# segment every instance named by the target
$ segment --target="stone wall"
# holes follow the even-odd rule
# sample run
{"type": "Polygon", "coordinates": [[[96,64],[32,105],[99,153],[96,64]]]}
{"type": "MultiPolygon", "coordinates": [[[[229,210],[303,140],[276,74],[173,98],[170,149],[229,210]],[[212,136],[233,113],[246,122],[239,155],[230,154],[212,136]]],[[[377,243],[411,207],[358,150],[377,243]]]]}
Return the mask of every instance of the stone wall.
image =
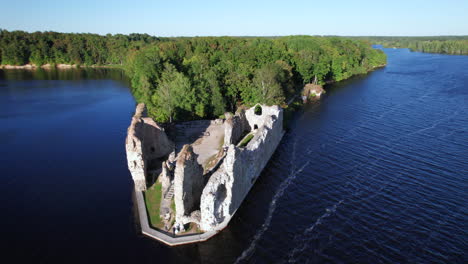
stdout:
{"type": "Polygon", "coordinates": [[[174,143],[169,139],[164,131],[153,119],[148,117],[141,118],[142,122],[136,123],[140,126],[141,132],[140,136],[144,137],[143,138],[144,144],[144,151],[146,159],[150,160],[153,159],[166,158],[174,149],[174,143]]]}
{"type": "Polygon", "coordinates": [[[238,147],[233,144],[229,145],[227,153],[222,165],[210,178],[205,187],[202,194],[200,207],[201,213],[201,219],[200,226],[202,230],[208,231],[221,229],[231,218],[240,205],[274,152],[276,148],[281,140],[283,133],[282,125],[283,119],[283,112],[281,108],[277,106],[262,106],[262,115],[256,115],[253,108],[246,110],[246,118],[252,128],[256,125],[258,126],[253,138],[245,148],[238,147]]]}
{"type": "Polygon", "coordinates": [[[267,117],[270,116],[279,116],[281,111],[281,124],[282,122],[282,111],[280,107],[275,105],[273,106],[269,106],[257,104],[257,105],[249,109],[245,112],[245,116],[248,123],[251,128],[253,129],[262,127],[268,119],[267,117]],[[255,114],[255,109],[258,105],[261,109],[263,114],[259,115],[255,114]]]}
{"type": "Polygon", "coordinates": [[[230,115],[231,114],[226,114],[227,117],[225,123],[224,144],[225,148],[232,144],[237,144],[246,131],[250,131],[251,129],[250,125],[246,118],[246,115],[243,109],[239,113],[234,116],[230,115]]]}
{"type": "Polygon", "coordinates": [[[142,117],[146,106],[142,103],[137,105],[135,113],[127,132],[126,145],[126,149],[128,166],[135,184],[136,190],[141,191],[146,190],[146,179],[149,163],[153,160],[166,157],[174,150],[174,143],[170,141],[162,128],[150,118],[146,117],[142,117]]]}
{"type": "Polygon", "coordinates": [[[192,146],[185,144],[177,158],[177,162],[175,167],[174,180],[174,195],[176,210],[176,222],[183,222],[182,218],[191,214],[194,210],[198,209],[200,202],[200,198],[204,187],[203,168],[197,161],[197,156],[193,151],[192,146]]]}

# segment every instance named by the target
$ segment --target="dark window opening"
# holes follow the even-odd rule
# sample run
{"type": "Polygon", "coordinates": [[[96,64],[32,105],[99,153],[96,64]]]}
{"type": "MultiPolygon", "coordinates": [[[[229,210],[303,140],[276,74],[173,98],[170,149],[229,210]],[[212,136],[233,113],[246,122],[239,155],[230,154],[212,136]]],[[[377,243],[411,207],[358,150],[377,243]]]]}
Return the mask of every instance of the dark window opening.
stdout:
{"type": "Polygon", "coordinates": [[[258,129],[258,127],[255,123],[254,128],[254,129],[258,129]]]}
{"type": "Polygon", "coordinates": [[[257,105],[254,110],[254,113],[257,115],[262,115],[262,107],[259,105],[257,105]]]}

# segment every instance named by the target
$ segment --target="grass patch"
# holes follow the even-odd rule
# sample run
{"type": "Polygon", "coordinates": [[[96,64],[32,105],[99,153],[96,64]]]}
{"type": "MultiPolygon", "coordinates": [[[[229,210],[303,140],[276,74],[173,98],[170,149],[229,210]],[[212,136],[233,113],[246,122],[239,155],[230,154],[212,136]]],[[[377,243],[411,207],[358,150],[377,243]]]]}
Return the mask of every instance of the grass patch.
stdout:
{"type": "Polygon", "coordinates": [[[175,200],[175,199],[172,199],[171,202],[171,208],[175,216],[176,213],[175,200]]]}
{"type": "Polygon", "coordinates": [[[239,147],[245,147],[251,140],[254,136],[253,134],[248,134],[241,142],[239,145],[239,147]]]}
{"type": "Polygon", "coordinates": [[[174,217],[172,217],[171,224],[169,225],[173,226],[175,222],[176,209],[175,205],[175,201],[174,197],[171,201],[171,209],[174,217]]]}
{"type": "Polygon", "coordinates": [[[155,228],[160,228],[161,230],[164,226],[162,219],[160,216],[160,207],[162,196],[162,185],[158,180],[155,184],[146,190],[144,194],[146,207],[148,214],[150,225],[155,228]]]}
{"type": "Polygon", "coordinates": [[[225,135],[223,134],[218,143],[218,150],[221,150],[222,149],[224,145],[224,141],[225,135]]]}

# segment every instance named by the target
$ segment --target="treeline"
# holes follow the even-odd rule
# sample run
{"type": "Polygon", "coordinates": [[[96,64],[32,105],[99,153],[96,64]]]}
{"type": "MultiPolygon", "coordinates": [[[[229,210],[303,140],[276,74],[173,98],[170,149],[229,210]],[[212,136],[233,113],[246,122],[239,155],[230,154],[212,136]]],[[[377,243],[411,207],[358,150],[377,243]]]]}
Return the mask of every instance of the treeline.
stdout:
{"type": "Polygon", "coordinates": [[[64,64],[87,65],[96,65],[123,64],[129,51],[135,51],[159,40],[158,38],[150,36],[146,34],[114,35],[80,34],[49,32],[39,32],[29,33],[22,31],[12,31],[0,30],[0,65],[24,65],[29,63],[39,66],[46,64],[64,64]]]}
{"type": "Polygon", "coordinates": [[[416,51],[430,53],[436,53],[458,55],[468,55],[468,36],[442,36],[438,37],[365,37],[365,39],[375,44],[382,45],[387,48],[408,48],[413,51],[416,51]]]}
{"type": "Polygon", "coordinates": [[[29,33],[18,31],[10,32],[3,30],[0,34],[0,52],[1,64],[20,65],[31,63],[36,65],[49,64],[105,65],[118,64],[123,65],[132,84],[132,91],[136,101],[146,103],[149,115],[161,122],[218,117],[228,111],[234,112],[241,105],[252,105],[256,103],[281,104],[300,89],[307,83],[323,84],[330,81],[340,81],[356,74],[362,74],[386,63],[386,57],[383,51],[372,49],[369,42],[336,37],[323,37],[297,36],[273,38],[239,37],[157,38],[142,34],[120,35],[70,34],[50,32],[29,33]]]}
{"type": "Polygon", "coordinates": [[[356,74],[361,74],[386,63],[386,55],[381,51],[372,49],[369,43],[341,38],[294,36],[273,39],[261,38],[206,37],[202,38],[184,38],[156,43],[131,55],[127,65],[127,70],[131,79],[135,98],[139,101],[145,102],[151,116],[162,122],[180,120],[216,117],[227,111],[235,111],[239,105],[251,105],[255,103],[276,104],[284,103],[286,98],[296,92],[296,87],[302,87],[304,83],[314,82],[322,85],[327,81],[340,81],[356,74]]]}

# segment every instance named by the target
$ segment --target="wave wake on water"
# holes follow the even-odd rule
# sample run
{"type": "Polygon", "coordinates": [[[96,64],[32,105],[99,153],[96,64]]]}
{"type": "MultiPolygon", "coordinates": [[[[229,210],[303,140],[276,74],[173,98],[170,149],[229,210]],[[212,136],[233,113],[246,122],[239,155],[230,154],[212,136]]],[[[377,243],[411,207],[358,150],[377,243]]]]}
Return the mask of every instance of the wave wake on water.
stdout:
{"type": "MultiPolygon", "coordinates": [[[[345,200],[352,199],[354,202],[368,200],[380,195],[382,190],[390,186],[390,183],[377,186],[368,186],[356,180],[363,176],[363,172],[357,172],[347,180],[345,186],[349,187],[354,186],[356,189],[343,197],[335,204],[325,209],[325,213],[320,216],[308,227],[301,233],[295,236],[293,244],[295,245],[286,256],[287,262],[296,262],[302,253],[309,247],[313,237],[311,234],[316,228],[322,224],[325,219],[334,215],[337,209],[345,200]],[[368,194],[366,196],[359,198],[364,193],[368,194]]],[[[252,257],[259,241],[270,227],[273,215],[277,207],[277,202],[283,195],[285,191],[296,177],[300,173],[311,163],[308,161],[297,170],[295,165],[296,147],[296,140],[293,144],[293,149],[291,157],[291,169],[289,175],[280,185],[276,191],[269,206],[267,215],[262,226],[258,229],[248,247],[241,254],[234,263],[244,262],[252,257]]],[[[405,138],[416,135],[435,128],[445,122],[459,115],[460,108],[450,114],[434,120],[429,124],[400,135],[372,150],[379,151],[383,149],[390,151],[400,146],[399,141],[405,138]]],[[[333,141],[333,144],[325,143],[320,147],[326,147],[339,148],[339,145],[357,136],[356,132],[363,128],[366,123],[361,124],[349,130],[345,137],[333,141]]],[[[368,154],[369,158],[365,161],[355,165],[347,169],[353,171],[364,166],[371,167],[375,166],[386,157],[380,157],[376,158],[372,157],[372,153],[368,150],[368,154]]],[[[406,105],[398,105],[381,114],[377,119],[380,119],[406,105]]],[[[378,171],[367,180],[374,180],[384,172],[378,171]]],[[[309,148],[303,153],[309,155],[314,151],[313,148],[309,148]]],[[[421,99],[425,98],[429,95],[426,93],[416,99],[421,99]]]]}
{"type": "Polygon", "coordinates": [[[316,227],[320,225],[325,218],[329,217],[335,213],[339,205],[340,206],[344,201],[345,200],[341,200],[329,208],[325,208],[325,213],[318,218],[313,224],[306,229],[304,231],[300,236],[295,236],[295,241],[303,240],[304,242],[299,246],[292,249],[288,255],[288,262],[293,263],[291,262],[296,262],[295,256],[300,253],[304,251],[307,247],[311,239],[311,238],[307,236],[309,233],[313,231],[316,227]]]}
{"type": "Polygon", "coordinates": [[[240,263],[245,260],[252,256],[258,242],[266,231],[269,229],[273,215],[277,207],[277,201],[283,196],[285,191],[295,178],[300,173],[311,163],[308,161],[298,169],[296,170],[295,162],[296,146],[296,140],[293,145],[293,149],[291,157],[291,170],[289,176],[281,183],[276,192],[269,206],[267,216],[264,222],[261,227],[256,233],[248,248],[244,250],[240,256],[236,259],[235,264],[240,263]]]}

